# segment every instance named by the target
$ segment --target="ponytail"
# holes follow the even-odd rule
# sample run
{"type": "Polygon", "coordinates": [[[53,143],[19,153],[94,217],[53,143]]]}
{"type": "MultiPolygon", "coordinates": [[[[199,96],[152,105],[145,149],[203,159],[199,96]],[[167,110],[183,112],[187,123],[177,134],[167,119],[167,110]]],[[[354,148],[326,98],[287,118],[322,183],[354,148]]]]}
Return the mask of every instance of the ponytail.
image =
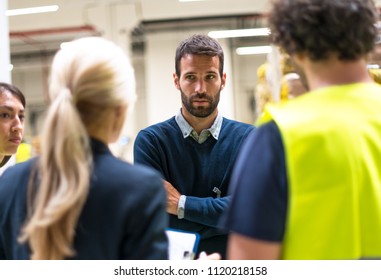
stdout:
{"type": "Polygon", "coordinates": [[[36,171],[29,177],[28,196],[28,217],[20,235],[20,241],[28,243],[31,250],[31,259],[64,259],[76,255],[73,247],[75,232],[80,215],[88,195],[91,171],[92,155],[89,138],[93,128],[99,129],[99,123],[103,126],[109,126],[105,118],[112,109],[121,105],[132,106],[136,97],[133,69],[128,58],[122,49],[110,41],[99,37],[87,37],[72,41],[55,55],[52,65],[49,86],[49,92],[52,102],[48,111],[41,137],[41,156],[37,163],[34,167],[36,171]]]}
{"type": "Polygon", "coordinates": [[[89,185],[91,155],[88,135],[76,108],[73,104],[71,92],[65,87],[50,106],[42,135],[41,157],[39,163],[40,177],[38,190],[32,204],[32,213],[23,230],[20,240],[28,242],[32,253],[31,259],[62,259],[75,255],[72,247],[76,225],[80,214],[87,197],[89,185]]]}

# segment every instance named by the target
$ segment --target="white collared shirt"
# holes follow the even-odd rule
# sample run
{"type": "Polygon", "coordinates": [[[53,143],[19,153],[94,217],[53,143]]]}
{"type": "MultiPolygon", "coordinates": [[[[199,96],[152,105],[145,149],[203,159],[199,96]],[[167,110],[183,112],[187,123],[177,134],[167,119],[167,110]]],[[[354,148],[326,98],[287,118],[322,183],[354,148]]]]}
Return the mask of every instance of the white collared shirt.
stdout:
{"type": "Polygon", "coordinates": [[[4,166],[0,167],[0,177],[4,171],[9,167],[15,164],[16,163],[15,156],[12,156],[4,166]]]}
{"type": "Polygon", "coordinates": [[[182,132],[184,138],[186,138],[190,136],[196,141],[200,144],[201,144],[206,141],[209,136],[212,135],[217,141],[221,130],[223,119],[222,115],[218,112],[218,114],[214,122],[210,128],[202,130],[200,134],[197,133],[192,127],[185,119],[182,114],[180,109],[176,115],[175,118],[177,124],[182,132]]]}

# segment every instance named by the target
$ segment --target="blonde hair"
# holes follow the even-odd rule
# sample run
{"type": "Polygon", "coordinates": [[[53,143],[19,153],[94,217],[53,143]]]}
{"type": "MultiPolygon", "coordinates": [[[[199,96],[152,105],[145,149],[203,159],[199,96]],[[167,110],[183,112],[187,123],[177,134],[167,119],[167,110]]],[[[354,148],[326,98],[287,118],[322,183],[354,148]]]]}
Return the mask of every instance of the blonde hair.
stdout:
{"type": "Polygon", "coordinates": [[[91,125],[102,120],[104,112],[111,108],[121,105],[126,105],[130,110],[135,100],[135,86],[133,70],[127,56],[123,50],[108,40],[98,37],[88,37],[72,41],[57,53],[52,63],[49,92],[52,101],[43,128],[41,140],[41,156],[39,162],[37,176],[31,176],[29,183],[29,189],[31,198],[29,204],[29,215],[19,240],[29,243],[31,251],[31,259],[62,259],[75,255],[73,244],[76,226],[81,212],[88,195],[92,161],[92,156],[87,128],[91,125]]]}

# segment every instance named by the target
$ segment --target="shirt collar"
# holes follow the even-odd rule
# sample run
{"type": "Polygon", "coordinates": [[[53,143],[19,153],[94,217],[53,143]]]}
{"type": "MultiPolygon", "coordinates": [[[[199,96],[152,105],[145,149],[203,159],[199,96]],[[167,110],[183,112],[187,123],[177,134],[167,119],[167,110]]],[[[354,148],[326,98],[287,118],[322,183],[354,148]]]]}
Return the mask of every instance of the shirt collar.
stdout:
{"type": "Polygon", "coordinates": [[[12,156],[4,156],[2,160],[0,162],[0,167],[2,167],[8,162],[11,157],[12,156]]]}
{"type": "MultiPolygon", "coordinates": [[[[182,132],[183,137],[186,138],[190,135],[193,130],[192,126],[186,121],[182,114],[180,109],[177,113],[175,117],[175,119],[179,127],[182,132]]],[[[214,122],[210,128],[205,130],[208,130],[213,137],[214,137],[217,141],[221,130],[223,118],[222,116],[218,111],[218,114],[214,122]]]]}

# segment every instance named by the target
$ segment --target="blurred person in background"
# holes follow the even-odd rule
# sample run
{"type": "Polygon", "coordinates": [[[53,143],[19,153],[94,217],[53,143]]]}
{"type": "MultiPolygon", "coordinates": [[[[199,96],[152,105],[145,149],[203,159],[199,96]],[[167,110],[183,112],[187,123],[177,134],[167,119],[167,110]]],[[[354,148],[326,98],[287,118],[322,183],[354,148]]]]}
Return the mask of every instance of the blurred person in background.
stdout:
{"type": "Polygon", "coordinates": [[[28,160],[33,156],[32,145],[28,142],[25,140],[23,140],[20,144],[16,154],[15,156],[16,160],[16,164],[17,163],[23,162],[28,160]]]}
{"type": "MultiPolygon", "coordinates": [[[[282,77],[281,86],[281,92],[284,91],[288,99],[293,99],[307,92],[307,90],[301,79],[301,78],[299,74],[294,72],[291,72],[286,74],[282,77]]],[[[281,95],[282,97],[282,92],[281,95]]]]}

